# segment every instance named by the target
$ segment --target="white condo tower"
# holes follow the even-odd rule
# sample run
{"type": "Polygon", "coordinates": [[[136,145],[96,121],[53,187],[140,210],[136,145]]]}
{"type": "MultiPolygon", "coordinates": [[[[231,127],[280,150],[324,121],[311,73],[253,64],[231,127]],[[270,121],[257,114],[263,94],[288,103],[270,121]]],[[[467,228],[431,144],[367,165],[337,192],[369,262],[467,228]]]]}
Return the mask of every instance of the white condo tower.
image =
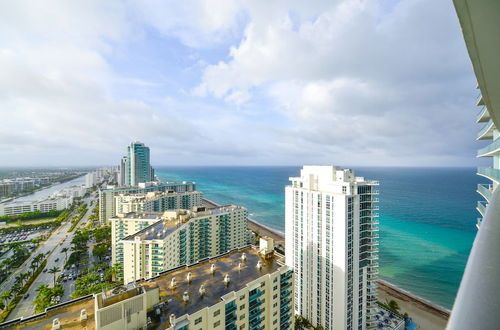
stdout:
{"type": "Polygon", "coordinates": [[[361,177],[355,177],[354,171],[333,166],[304,166],[299,177],[290,177],[291,185],[286,187],[286,262],[295,272],[295,312],[309,320],[313,326],[321,325],[326,329],[342,330],[347,329],[367,329],[377,326],[373,315],[376,311],[376,280],[378,272],[378,227],[376,199],[378,182],[365,180],[361,177]]]}

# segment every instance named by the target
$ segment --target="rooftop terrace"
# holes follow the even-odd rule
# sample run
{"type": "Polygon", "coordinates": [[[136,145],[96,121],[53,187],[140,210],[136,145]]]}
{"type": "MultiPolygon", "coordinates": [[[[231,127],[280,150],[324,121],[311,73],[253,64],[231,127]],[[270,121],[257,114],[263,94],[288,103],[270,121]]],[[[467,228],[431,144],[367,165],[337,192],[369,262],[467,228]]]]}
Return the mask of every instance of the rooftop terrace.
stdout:
{"type": "Polygon", "coordinates": [[[163,317],[156,321],[155,327],[164,328],[170,326],[168,316],[173,313],[176,317],[193,313],[222,301],[221,297],[231,292],[236,292],[242,289],[249,283],[264,275],[274,273],[283,265],[279,260],[279,256],[265,259],[260,256],[257,248],[249,247],[232,251],[221,256],[189,266],[184,266],[173,270],[167,271],[156,277],[145,281],[139,284],[147,288],[160,287],[160,297],[166,296],[166,307],[163,311],[163,317]],[[201,297],[199,290],[203,284],[206,293],[201,297]],[[189,301],[185,302],[183,298],[184,291],[188,293],[189,301]],[[230,283],[226,285],[223,278],[229,274],[230,283]],[[171,284],[174,277],[177,285],[172,289],[171,284]],[[211,268],[212,263],[217,268],[212,275],[211,268]],[[187,282],[187,276],[191,272],[191,282],[187,282]],[[246,261],[241,261],[243,252],[246,256],[246,261]],[[262,263],[262,268],[257,268],[258,261],[262,263]]]}
{"type": "MultiPolygon", "coordinates": [[[[104,307],[129,298],[138,294],[142,290],[141,286],[148,290],[158,287],[161,301],[166,303],[162,311],[161,317],[156,317],[151,313],[153,323],[149,325],[148,329],[165,328],[169,326],[169,315],[173,314],[179,317],[185,314],[190,314],[222,301],[221,297],[231,292],[236,292],[242,289],[249,283],[264,275],[274,273],[282,266],[280,255],[265,259],[260,256],[256,247],[248,247],[231,251],[218,257],[211,258],[189,266],[184,266],[164,272],[159,276],[146,280],[138,281],[136,290],[115,294],[108,293],[108,298],[102,301],[98,301],[99,306],[104,307]],[[199,290],[202,284],[205,289],[204,295],[200,297],[199,290]],[[188,293],[189,301],[184,303],[183,296],[184,292],[188,293]],[[223,278],[229,274],[230,282],[226,285],[223,278]],[[177,285],[172,289],[171,284],[174,277],[177,285]],[[260,259],[262,266],[259,270],[256,266],[260,259]],[[186,278],[190,272],[192,281],[188,282],[186,278]],[[211,269],[213,263],[216,268],[212,275],[211,269]],[[244,252],[247,260],[241,260],[244,252]]],[[[11,329],[52,329],[52,323],[55,318],[59,319],[62,329],[95,329],[94,298],[89,297],[52,307],[47,313],[40,314],[23,323],[18,320],[2,326],[11,329]],[[83,324],[80,320],[80,312],[83,308],[87,311],[87,319],[83,324]]]]}

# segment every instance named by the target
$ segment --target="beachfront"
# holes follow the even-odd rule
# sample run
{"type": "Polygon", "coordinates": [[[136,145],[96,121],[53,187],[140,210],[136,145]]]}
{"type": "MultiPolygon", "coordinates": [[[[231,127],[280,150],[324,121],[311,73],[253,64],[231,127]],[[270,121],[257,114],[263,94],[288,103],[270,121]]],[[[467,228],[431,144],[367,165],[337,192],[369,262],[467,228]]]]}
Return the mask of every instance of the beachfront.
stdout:
{"type": "MultiPolygon", "coordinates": [[[[378,300],[382,302],[393,300],[397,302],[400,308],[401,313],[407,313],[418,326],[416,329],[434,330],[440,330],[445,329],[450,312],[449,311],[426,300],[414,295],[383,280],[378,280],[378,300]]],[[[260,236],[268,236],[274,239],[277,246],[284,246],[285,237],[282,234],[274,230],[249,219],[248,224],[251,231],[258,232],[260,236]]],[[[216,207],[218,204],[205,199],[206,205],[210,207],[216,207]]]]}

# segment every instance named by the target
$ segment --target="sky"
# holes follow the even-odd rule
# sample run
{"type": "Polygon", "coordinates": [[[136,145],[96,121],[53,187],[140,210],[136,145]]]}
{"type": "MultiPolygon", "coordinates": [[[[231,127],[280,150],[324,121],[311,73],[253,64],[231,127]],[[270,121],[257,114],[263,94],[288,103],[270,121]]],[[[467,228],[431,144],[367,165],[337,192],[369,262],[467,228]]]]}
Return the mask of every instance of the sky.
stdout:
{"type": "Polygon", "coordinates": [[[474,155],[481,144],[474,140],[480,128],[474,121],[479,110],[474,104],[479,93],[452,2],[440,0],[385,0],[291,1],[245,0],[124,1],[112,0],[52,1],[0,0],[0,166],[84,166],[117,164],[131,141],[141,141],[150,147],[152,165],[287,165],[320,164],[387,166],[473,166],[479,164],[474,155]]]}

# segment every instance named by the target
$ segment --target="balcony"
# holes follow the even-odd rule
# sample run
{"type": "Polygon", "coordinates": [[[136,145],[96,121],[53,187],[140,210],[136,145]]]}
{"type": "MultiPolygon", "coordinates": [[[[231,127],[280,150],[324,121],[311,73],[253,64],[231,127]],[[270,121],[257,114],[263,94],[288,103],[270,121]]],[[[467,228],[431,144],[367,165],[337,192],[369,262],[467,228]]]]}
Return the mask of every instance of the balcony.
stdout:
{"type": "Polygon", "coordinates": [[[482,94],[480,94],[477,99],[476,102],[476,106],[482,106],[486,105],[484,103],[483,97],[482,99],[482,94]]]}
{"type": "Polygon", "coordinates": [[[484,218],[477,218],[477,221],[476,226],[478,230],[480,226],[483,219],[484,218]]]}
{"type": "Polygon", "coordinates": [[[477,173],[477,174],[485,177],[489,179],[498,183],[500,183],[500,170],[488,167],[479,167],[477,173]]]}
{"type": "Polygon", "coordinates": [[[477,155],[477,157],[490,157],[494,155],[500,154],[500,138],[498,139],[497,139],[493,142],[487,146],[478,150],[477,155]]]}
{"type": "Polygon", "coordinates": [[[486,212],[486,203],[481,201],[479,201],[476,208],[483,217],[484,217],[484,216],[486,212]]]}
{"type": "Polygon", "coordinates": [[[492,196],[493,190],[493,185],[489,184],[478,184],[477,188],[477,192],[485,198],[485,200],[490,201],[492,196]]]}
{"type": "Polygon", "coordinates": [[[477,117],[476,122],[479,123],[488,122],[486,121],[490,120],[490,115],[486,107],[483,107],[478,116],[477,117]]]}
{"type": "Polygon", "coordinates": [[[492,120],[490,119],[486,124],[480,131],[477,136],[477,140],[481,140],[492,139],[493,137],[493,130],[495,127],[492,120]]]}

